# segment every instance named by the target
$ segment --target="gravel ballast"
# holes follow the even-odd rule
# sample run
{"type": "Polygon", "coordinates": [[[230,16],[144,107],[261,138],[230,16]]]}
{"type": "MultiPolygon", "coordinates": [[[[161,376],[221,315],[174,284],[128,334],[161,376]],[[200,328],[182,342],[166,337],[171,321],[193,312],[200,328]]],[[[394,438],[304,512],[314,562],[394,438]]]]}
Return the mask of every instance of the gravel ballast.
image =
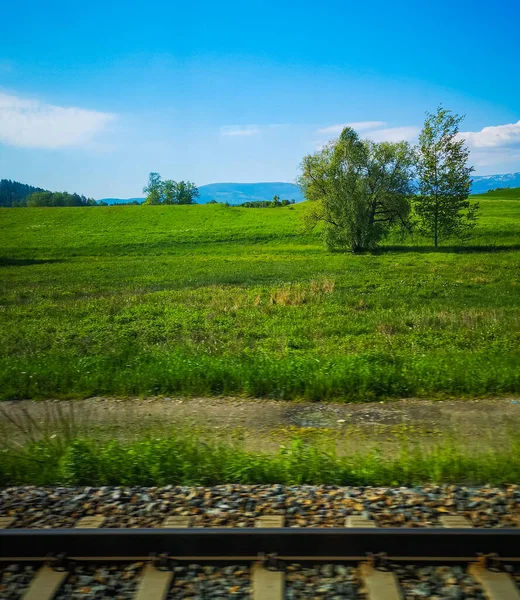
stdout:
{"type": "Polygon", "coordinates": [[[131,563],[124,565],[99,565],[93,564],[77,565],[56,596],[55,600],[98,600],[109,598],[116,600],[127,600],[134,597],[142,573],[143,563],[131,563]]]}
{"type": "Polygon", "coordinates": [[[0,567],[0,598],[3,600],[17,600],[21,599],[27,590],[36,571],[35,567],[31,565],[21,564],[7,564],[0,567]]]}
{"type": "Polygon", "coordinates": [[[430,527],[438,525],[440,515],[464,515],[474,527],[518,527],[520,523],[520,486],[509,486],[504,488],[455,486],[451,485],[389,488],[320,486],[243,485],[222,485],[211,487],[168,486],[164,487],[89,487],[67,488],[10,487],[0,490],[0,516],[15,516],[14,528],[44,528],[73,527],[80,517],[99,515],[105,516],[104,527],[152,527],[161,525],[165,516],[188,516],[192,526],[213,527],[253,527],[256,518],[263,515],[284,514],[286,527],[342,527],[348,515],[359,515],[374,519],[379,527],[430,527]]]}
{"type": "Polygon", "coordinates": [[[187,566],[179,566],[174,568],[174,579],[172,587],[168,593],[167,600],[179,600],[188,598],[192,600],[203,600],[211,598],[232,598],[238,600],[249,600],[252,591],[251,586],[250,569],[249,565],[229,565],[222,567],[207,565],[192,564],[187,566]]]}
{"type": "Polygon", "coordinates": [[[482,588],[467,571],[465,566],[426,566],[393,564],[391,570],[396,574],[404,596],[405,600],[417,600],[421,599],[438,600],[485,600],[486,596],[482,588]]]}
{"type": "Polygon", "coordinates": [[[308,566],[303,566],[299,564],[289,564],[286,569],[285,590],[285,600],[319,599],[340,600],[361,600],[366,597],[361,591],[357,569],[351,566],[338,564],[320,564],[308,566]]]}

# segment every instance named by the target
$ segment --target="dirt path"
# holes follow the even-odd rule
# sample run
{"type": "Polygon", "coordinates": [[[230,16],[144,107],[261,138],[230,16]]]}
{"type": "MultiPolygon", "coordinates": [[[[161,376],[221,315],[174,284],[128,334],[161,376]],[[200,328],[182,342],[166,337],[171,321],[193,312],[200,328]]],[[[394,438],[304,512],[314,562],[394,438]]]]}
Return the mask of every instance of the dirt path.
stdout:
{"type": "MultiPolygon", "coordinates": [[[[445,438],[456,439],[471,446],[480,447],[499,446],[511,431],[520,432],[520,399],[511,397],[495,399],[433,401],[410,399],[381,403],[351,404],[323,404],[228,398],[172,398],[124,399],[94,398],[76,401],[4,402],[1,407],[14,419],[23,423],[28,419],[21,414],[20,409],[27,410],[33,419],[44,426],[58,429],[63,426],[56,414],[60,408],[66,422],[71,421],[69,405],[73,405],[75,427],[80,433],[131,440],[138,435],[169,433],[173,427],[196,429],[204,434],[226,438],[240,437],[248,447],[267,450],[275,449],[285,440],[295,434],[309,437],[322,442],[334,440],[341,452],[372,448],[376,445],[391,450],[404,436],[428,444],[435,443],[445,438]]],[[[0,412],[0,435],[11,438],[24,435],[0,412]]]]}

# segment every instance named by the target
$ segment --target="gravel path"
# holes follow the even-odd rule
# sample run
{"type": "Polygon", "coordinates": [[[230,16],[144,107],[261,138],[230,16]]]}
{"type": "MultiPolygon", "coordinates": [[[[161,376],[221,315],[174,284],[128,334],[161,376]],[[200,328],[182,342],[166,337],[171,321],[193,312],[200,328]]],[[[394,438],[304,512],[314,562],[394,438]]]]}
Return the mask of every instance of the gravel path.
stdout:
{"type": "Polygon", "coordinates": [[[391,567],[399,581],[405,600],[417,600],[421,599],[438,600],[485,600],[486,596],[482,588],[467,572],[465,566],[432,566],[400,565],[396,564],[391,567]]]}
{"type": "Polygon", "coordinates": [[[106,518],[104,527],[142,527],[159,526],[167,515],[190,516],[192,526],[214,526],[251,527],[258,515],[286,514],[286,527],[342,527],[347,515],[362,515],[375,520],[380,527],[397,526],[416,527],[437,525],[440,514],[455,514],[467,517],[475,527],[520,527],[520,486],[511,486],[504,488],[448,486],[432,486],[389,488],[318,486],[288,486],[274,485],[254,486],[222,485],[211,487],[183,487],[169,486],[161,488],[84,487],[80,488],[57,487],[53,488],[17,487],[0,489],[0,516],[16,516],[14,527],[50,528],[59,527],[72,527],[80,517],[98,514],[106,518]]]}
{"type": "Polygon", "coordinates": [[[22,598],[30,583],[35,574],[36,570],[32,565],[16,564],[8,564],[0,568],[0,598],[3,600],[17,600],[22,598]]]}
{"type": "Polygon", "coordinates": [[[175,567],[173,584],[166,600],[178,600],[182,599],[199,600],[209,600],[213,598],[232,598],[238,600],[249,600],[251,593],[250,566],[246,565],[230,565],[222,567],[210,566],[204,566],[196,564],[175,567]]]}
{"type": "Polygon", "coordinates": [[[360,600],[366,597],[361,591],[356,569],[352,566],[329,564],[306,566],[295,564],[287,565],[285,585],[285,600],[314,599],[349,600],[360,600]]]}
{"type": "Polygon", "coordinates": [[[134,597],[143,567],[143,563],[133,563],[126,565],[78,565],[75,570],[68,578],[54,600],[97,600],[109,598],[116,600],[127,600],[134,597]]]}

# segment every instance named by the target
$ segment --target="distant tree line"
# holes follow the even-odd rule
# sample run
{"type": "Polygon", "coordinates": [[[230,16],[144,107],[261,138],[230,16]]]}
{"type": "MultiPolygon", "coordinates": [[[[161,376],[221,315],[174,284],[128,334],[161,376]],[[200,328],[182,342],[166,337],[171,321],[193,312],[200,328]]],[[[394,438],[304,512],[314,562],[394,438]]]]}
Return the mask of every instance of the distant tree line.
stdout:
{"type": "Polygon", "coordinates": [[[124,201],[120,202],[114,203],[114,206],[139,206],[144,203],[138,200],[135,199],[125,202],[124,201]]]}
{"type": "Polygon", "coordinates": [[[166,180],[162,181],[160,174],[152,171],[149,175],[148,184],[143,188],[143,192],[146,194],[145,205],[187,205],[196,203],[196,198],[200,197],[200,193],[197,187],[191,181],[182,181],[178,182],[171,180],[166,180]]]}
{"type": "Polygon", "coordinates": [[[53,192],[14,181],[3,179],[0,182],[0,207],[63,207],[86,206],[107,206],[105,202],[95,200],[75,193],[71,194],[66,192],[53,192]]]}
{"type": "Polygon", "coordinates": [[[242,203],[240,206],[246,208],[275,208],[284,206],[288,206],[292,204],[296,204],[294,199],[289,200],[285,199],[281,200],[279,196],[275,195],[272,200],[258,201],[250,201],[242,203]]]}
{"type": "Polygon", "coordinates": [[[361,140],[353,128],[345,127],[339,137],[315,153],[304,158],[301,167],[300,185],[310,203],[307,219],[310,226],[321,225],[325,244],[331,250],[349,250],[354,252],[372,249],[393,230],[400,229],[402,233],[416,231],[429,237],[436,248],[440,241],[451,238],[467,239],[476,222],[479,204],[469,201],[472,167],[468,166],[469,151],[459,133],[461,118],[440,106],[434,114],[428,113],[416,148],[405,142],[392,143],[361,140]]]}
{"type": "Polygon", "coordinates": [[[89,198],[75,193],[71,194],[66,192],[58,192],[43,191],[39,192],[34,192],[25,199],[25,205],[28,207],[70,207],[93,206],[107,206],[107,203],[89,198]]]}

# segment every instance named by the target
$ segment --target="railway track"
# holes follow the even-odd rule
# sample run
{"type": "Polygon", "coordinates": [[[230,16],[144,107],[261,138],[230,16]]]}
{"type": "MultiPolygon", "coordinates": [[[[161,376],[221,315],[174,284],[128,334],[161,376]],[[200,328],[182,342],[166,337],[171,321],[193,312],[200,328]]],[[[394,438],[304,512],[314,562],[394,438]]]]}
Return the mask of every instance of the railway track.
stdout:
{"type": "Polygon", "coordinates": [[[138,600],[160,600],[182,598],[252,598],[256,600],[274,600],[304,598],[395,600],[406,598],[486,598],[490,600],[520,600],[519,588],[513,577],[520,564],[520,529],[474,529],[461,517],[444,517],[442,528],[377,528],[372,521],[356,516],[347,518],[344,528],[284,528],[282,516],[265,516],[257,520],[255,528],[190,528],[188,520],[182,517],[168,517],[160,529],[102,529],[99,516],[80,520],[75,529],[0,529],[0,571],[4,580],[5,573],[16,572],[25,584],[17,588],[0,582],[0,598],[27,600],[44,600],[76,598],[134,598],[138,600]],[[447,573],[438,595],[427,578],[438,578],[447,573]],[[111,574],[117,573],[124,585],[106,586],[111,574]],[[416,580],[414,592],[410,593],[410,581],[416,580]],[[227,585],[219,584],[224,573],[227,585]]]}

